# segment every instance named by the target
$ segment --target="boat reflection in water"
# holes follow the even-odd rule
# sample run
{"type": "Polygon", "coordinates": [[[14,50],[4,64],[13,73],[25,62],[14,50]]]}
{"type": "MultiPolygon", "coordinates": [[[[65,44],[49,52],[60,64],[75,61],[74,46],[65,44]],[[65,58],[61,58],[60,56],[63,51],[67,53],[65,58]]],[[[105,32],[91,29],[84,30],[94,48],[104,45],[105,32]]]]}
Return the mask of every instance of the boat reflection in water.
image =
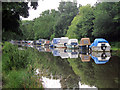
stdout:
{"type": "Polygon", "coordinates": [[[76,49],[71,49],[59,48],[56,48],[52,49],[53,56],[60,56],[62,59],[67,58],[78,58],[78,55],[79,53],[77,49],[75,50],[76,49]]]}
{"type": "Polygon", "coordinates": [[[109,52],[92,52],[90,55],[96,64],[104,64],[108,62],[111,56],[111,53],[109,52]]]}
{"type": "Polygon", "coordinates": [[[41,47],[43,46],[38,45],[34,45],[34,49],[35,47],[38,51],[43,52],[45,52],[45,48],[41,47]]]}
{"type": "Polygon", "coordinates": [[[83,54],[79,54],[80,57],[82,62],[90,62],[91,57],[88,55],[83,54]]]}
{"type": "MultiPolygon", "coordinates": [[[[104,64],[108,62],[111,56],[111,53],[109,52],[92,52],[90,53],[87,47],[83,47],[79,49],[74,49],[60,48],[51,48],[47,45],[48,46],[34,45],[29,45],[31,46],[26,45],[29,47],[35,48],[40,52],[52,52],[53,56],[59,56],[63,59],[68,58],[79,58],[80,57],[82,62],[90,62],[91,58],[93,59],[96,64],[104,64]]],[[[20,45],[22,46],[25,44],[20,45]]]]}
{"type": "Polygon", "coordinates": [[[58,56],[62,58],[62,59],[69,58],[79,58],[80,57],[82,62],[90,62],[91,58],[93,59],[96,64],[104,64],[108,62],[111,56],[111,53],[109,52],[91,52],[90,54],[88,49],[74,49],[60,48],[55,48],[45,47],[47,48],[40,46],[34,46],[35,48],[41,52],[52,52],[53,56],[58,56]]]}
{"type": "Polygon", "coordinates": [[[108,62],[111,56],[111,53],[109,52],[91,52],[90,55],[88,50],[83,51],[85,50],[71,49],[57,48],[55,48],[52,50],[53,56],[60,56],[62,59],[67,58],[78,58],[78,55],[80,57],[82,62],[90,62],[91,58],[93,59],[96,64],[104,64],[108,62]]]}
{"type": "Polygon", "coordinates": [[[79,51],[79,55],[81,59],[82,62],[90,62],[91,56],[89,56],[89,52],[87,47],[82,47],[82,50],[80,47],[79,51]]]}
{"type": "Polygon", "coordinates": [[[79,55],[78,49],[66,49],[67,54],[68,52],[69,58],[78,58],[78,53],[79,55]]]}

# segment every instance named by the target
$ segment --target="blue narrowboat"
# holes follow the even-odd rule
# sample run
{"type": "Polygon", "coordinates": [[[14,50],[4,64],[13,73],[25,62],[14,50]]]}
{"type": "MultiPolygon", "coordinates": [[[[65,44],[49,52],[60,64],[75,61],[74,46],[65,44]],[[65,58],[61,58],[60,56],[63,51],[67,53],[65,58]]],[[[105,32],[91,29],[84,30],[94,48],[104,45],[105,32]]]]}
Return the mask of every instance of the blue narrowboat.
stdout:
{"type": "Polygon", "coordinates": [[[52,42],[50,46],[51,47],[56,47],[59,42],[60,44],[60,38],[53,38],[52,42]]]}
{"type": "Polygon", "coordinates": [[[110,51],[111,46],[109,45],[108,41],[102,38],[98,38],[94,40],[94,42],[88,47],[93,51],[110,51]]]}

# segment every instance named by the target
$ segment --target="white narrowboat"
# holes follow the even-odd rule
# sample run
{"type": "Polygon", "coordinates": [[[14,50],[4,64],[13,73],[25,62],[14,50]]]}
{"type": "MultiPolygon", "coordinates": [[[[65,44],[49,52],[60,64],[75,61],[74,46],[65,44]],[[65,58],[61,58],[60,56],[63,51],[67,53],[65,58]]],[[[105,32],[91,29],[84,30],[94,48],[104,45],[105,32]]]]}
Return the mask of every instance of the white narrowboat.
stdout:
{"type": "Polygon", "coordinates": [[[66,48],[78,48],[78,40],[76,39],[69,39],[69,40],[66,46],[68,47],[66,48]]]}
{"type": "Polygon", "coordinates": [[[59,43],[55,46],[58,48],[66,48],[67,42],[68,44],[69,38],[67,37],[61,37],[60,39],[60,43],[59,43]]]}
{"type": "Polygon", "coordinates": [[[56,45],[60,43],[60,39],[62,38],[53,38],[53,39],[50,46],[51,48],[56,47],[58,46],[56,45]]]}

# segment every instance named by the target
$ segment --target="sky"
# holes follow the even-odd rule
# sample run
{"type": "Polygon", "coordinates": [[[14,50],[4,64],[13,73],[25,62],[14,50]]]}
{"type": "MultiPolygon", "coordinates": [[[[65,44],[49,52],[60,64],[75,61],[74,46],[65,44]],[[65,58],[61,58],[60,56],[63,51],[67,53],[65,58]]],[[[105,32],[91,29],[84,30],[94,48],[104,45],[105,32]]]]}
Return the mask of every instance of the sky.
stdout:
{"type": "MultiPolygon", "coordinates": [[[[29,11],[29,16],[30,17],[26,18],[21,17],[22,20],[33,20],[35,18],[39,17],[42,12],[49,9],[49,10],[53,9],[57,10],[57,9],[59,6],[59,2],[61,2],[61,0],[39,0],[38,2],[38,6],[36,10],[30,8],[29,11]]],[[[83,6],[89,4],[94,5],[95,4],[97,0],[77,0],[77,3],[82,5],[83,6]]],[[[68,1],[72,1],[74,0],[70,0],[68,1]]],[[[66,1],[68,0],[63,0],[66,1]]]]}

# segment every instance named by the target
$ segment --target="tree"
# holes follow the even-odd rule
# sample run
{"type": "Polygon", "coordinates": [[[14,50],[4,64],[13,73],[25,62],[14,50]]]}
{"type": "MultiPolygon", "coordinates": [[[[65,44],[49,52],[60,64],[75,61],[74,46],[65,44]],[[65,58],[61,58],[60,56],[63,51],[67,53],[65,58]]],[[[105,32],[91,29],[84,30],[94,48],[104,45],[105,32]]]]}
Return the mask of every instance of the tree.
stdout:
{"type": "Polygon", "coordinates": [[[37,17],[34,21],[34,25],[33,27],[35,34],[35,39],[43,38],[47,39],[51,39],[50,38],[53,33],[53,26],[54,26],[59,15],[59,12],[53,9],[54,10],[47,10],[43,12],[42,13],[38,19],[37,17]]]}
{"type": "MultiPolygon", "coordinates": [[[[29,12],[28,11],[30,7],[28,6],[28,2],[2,2],[2,25],[3,35],[4,33],[4,32],[8,31],[15,32],[17,34],[21,34],[22,33],[20,29],[19,30],[19,26],[20,16],[26,17],[25,18],[29,16],[29,12]]],[[[31,7],[34,9],[36,9],[38,4],[36,3],[38,2],[31,2],[31,7]]]]}
{"type": "Polygon", "coordinates": [[[108,40],[112,41],[118,39],[118,35],[120,35],[119,31],[120,27],[120,14],[119,16],[120,12],[119,13],[120,6],[120,2],[114,2],[110,3],[104,2],[103,3],[99,3],[95,8],[94,17],[95,15],[94,23],[94,27],[93,34],[95,37],[99,37],[106,38],[108,40]]]}
{"type": "Polygon", "coordinates": [[[61,37],[66,35],[68,27],[71,23],[72,19],[73,21],[74,16],[76,16],[78,12],[77,4],[73,2],[60,2],[58,9],[58,10],[60,13],[60,17],[58,18],[56,23],[54,27],[54,31],[55,37],[61,37]]]}
{"type": "Polygon", "coordinates": [[[93,25],[94,16],[93,13],[93,8],[89,5],[84,6],[80,7],[79,12],[79,14],[75,16],[70,26],[69,25],[69,29],[67,31],[67,35],[65,36],[68,36],[70,38],[74,38],[81,39],[83,37],[87,37],[91,38],[92,37],[93,25]]]}
{"type": "Polygon", "coordinates": [[[23,33],[22,39],[29,40],[33,39],[32,40],[35,38],[34,37],[34,32],[33,28],[34,24],[34,21],[22,21],[20,24],[20,28],[22,31],[22,35],[23,33]]]}

